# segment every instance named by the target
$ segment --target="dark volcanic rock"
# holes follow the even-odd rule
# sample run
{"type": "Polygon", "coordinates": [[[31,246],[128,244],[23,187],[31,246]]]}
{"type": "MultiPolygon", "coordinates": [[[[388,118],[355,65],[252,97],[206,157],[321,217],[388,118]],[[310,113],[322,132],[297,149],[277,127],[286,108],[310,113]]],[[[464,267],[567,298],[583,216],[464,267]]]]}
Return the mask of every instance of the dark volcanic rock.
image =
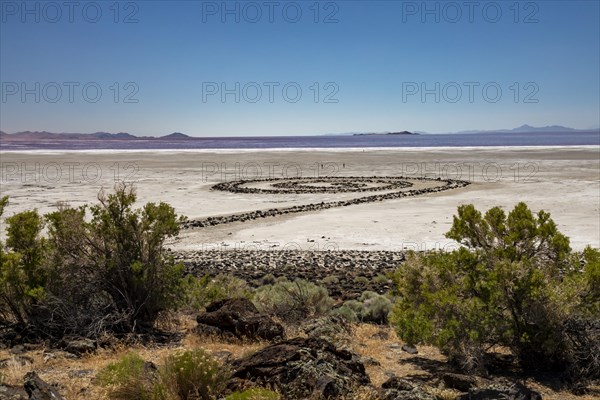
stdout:
{"type": "Polygon", "coordinates": [[[321,338],[337,344],[341,341],[349,341],[350,339],[351,330],[350,326],[346,321],[339,317],[330,315],[312,320],[303,325],[301,329],[308,337],[321,338]]]}
{"type": "Polygon", "coordinates": [[[379,366],[382,364],[374,358],[373,357],[363,356],[365,357],[360,357],[359,361],[365,365],[374,366],[379,366]]]}
{"type": "Polygon", "coordinates": [[[9,353],[18,355],[23,353],[25,350],[23,345],[17,345],[10,348],[9,353]]]}
{"type": "Polygon", "coordinates": [[[418,349],[417,351],[416,347],[405,344],[400,348],[404,351],[410,354],[418,354],[418,349]]]}
{"type": "Polygon", "coordinates": [[[208,336],[214,336],[221,337],[222,339],[231,340],[238,338],[232,333],[228,331],[223,331],[217,327],[199,323],[193,330],[193,332],[201,336],[207,337],[208,336]]]}
{"type": "Polygon", "coordinates": [[[437,400],[437,397],[430,393],[428,389],[421,383],[397,377],[393,374],[387,381],[382,384],[382,398],[386,400],[437,400]]]}
{"type": "Polygon", "coordinates": [[[254,305],[247,298],[236,298],[223,300],[212,303],[206,308],[206,312],[198,316],[197,319],[199,326],[198,330],[210,331],[211,334],[227,333],[235,335],[238,338],[272,340],[285,338],[285,334],[283,326],[277,323],[267,316],[260,313],[254,305]]]}
{"type": "Polygon", "coordinates": [[[351,392],[359,386],[369,385],[370,381],[365,371],[364,365],[359,361],[357,356],[349,351],[337,349],[334,345],[324,339],[314,338],[296,338],[269,346],[245,358],[232,362],[233,374],[232,389],[236,390],[249,384],[269,385],[275,387],[282,395],[284,399],[315,398],[342,398],[351,392]]]}
{"type": "Polygon", "coordinates": [[[417,388],[412,391],[402,391],[388,390],[385,394],[384,400],[438,400],[436,397],[430,394],[419,388],[417,388]]]}
{"type": "Polygon", "coordinates": [[[0,400],[28,400],[29,398],[28,394],[24,389],[10,386],[0,385],[0,400]]]}
{"type": "Polygon", "coordinates": [[[446,387],[458,390],[462,392],[467,392],[471,389],[476,385],[476,380],[474,377],[466,375],[453,373],[446,373],[442,375],[442,379],[446,387]]]}
{"type": "Polygon", "coordinates": [[[542,400],[541,394],[531,389],[520,383],[516,382],[511,385],[495,385],[485,388],[478,388],[472,389],[467,393],[457,397],[457,400],[542,400]]]}
{"type": "Polygon", "coordinates": [[[74,354],[79,355],[96,352],[96,344],[93,340],[84,338],[77,339],[71,340],[65,342],[64,350],[68,352],[74,354]]]}
{"type": "Polygon", "coordinates": [[[48,384],[39,377],[36,372],[28,372],[25,376],[24,388],[28,395],[30,400],[64,400],[64,398],[54,389],[48,384]]]}
{"type": "Polygon", "coordinates": [[[399,378],[395,376],[391,376],[389,379],[382,384],[382,388],[387,389],[392,389],[400,391],[410,391],[414,389],[415,385],[409,381],[405,379],[399,378]]]}

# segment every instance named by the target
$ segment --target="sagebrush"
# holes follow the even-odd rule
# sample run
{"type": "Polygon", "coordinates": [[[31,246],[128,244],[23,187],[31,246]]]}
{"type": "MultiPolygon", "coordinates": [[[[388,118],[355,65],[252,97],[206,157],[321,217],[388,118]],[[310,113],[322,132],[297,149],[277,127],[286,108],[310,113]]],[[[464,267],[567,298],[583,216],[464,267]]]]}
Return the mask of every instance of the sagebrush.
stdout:
{"type": "Polygon", "coordinates": [[[524,203],[519,203],[507,216],[500,207],[493,207],[483,215],[471,205],[460,206],[447,236],[465,246],[449,253],[437,252],[420,255],[412,253],[394,276],[398,299],[393,314],[393,322],[400,337],[410,343],[426,343],[436,345],[464,369],[486,370],[486,350],[496,345],[510,348],[522,365],[529,369],[542,367],[577,372],[570,375],[574,379],[597,379],[600,373],[600,364],[597,357],[585,360],[582,355],[589,347],[598,349],[600,336],[590,328],[585,332],[580,332],[586,340],[575,336],[567,329],[576,321],[588,321],[578,326],[596,327],[599,316],[598,274],[600,270],[599,251],[589,248],[579,255],[571,252],[568,238],[561,234],[547,212],[541,211],[535,216],[524,203]]]}
{"type": "MultiPolygon", "coordinates": [[[[0,244],[0,284],[1,290],[0,318],[6,323],[18,323],[45,336],[57,338],[69,334],[84,336],[97,336],[105,332],[122,333],[146,331],[151,328],[161,312],[174,308],[182,300],[181,281],[184,267],[176,263],[164,247],[165,240],[178,234],[180,220],[172,207],[165,203],[149,203],[139,209],[133,209],[136,197],[133,187],[120,183],[110,195],[100,191],[99,204],[74,208],[62,204],[57,210],[42,217],[35,210],[22,212],[7,218],[7,244],[0,244]],[[47,227],[47,237],[41,237],[41,231],[47,227]]],[[[5,197],[0,203],[0,215],[9,201],[5,197]]]]}

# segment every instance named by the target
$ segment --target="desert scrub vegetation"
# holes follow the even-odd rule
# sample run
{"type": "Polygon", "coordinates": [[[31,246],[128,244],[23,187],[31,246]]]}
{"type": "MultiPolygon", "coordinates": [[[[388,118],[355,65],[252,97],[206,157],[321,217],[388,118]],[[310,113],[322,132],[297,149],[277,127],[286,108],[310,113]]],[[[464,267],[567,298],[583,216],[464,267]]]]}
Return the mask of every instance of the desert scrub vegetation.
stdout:
{"type": "MultiPolygon", "coordinates": [[[[35,305],[43,299],[45,295],[44,289],[47,283],[49,272],[43,265],[44,258],[48,248],[46,240],[40,236],[43,226],[43,219],[34,209],[14,215],[6,219],[7,229],[6,243],[0,242],[0,297],[0,322],[16,322],[23,325],[32,317],[35,305]]],[[[8,202],[8,197],[4,196],[0,201],[0,219],[8,202]]]]}
{"type": "Polygon", "coordinates": [[[392,321],[400,337],[411,344],[423,343],[436,345],[454,362],[465,370],[485,370],[488,365],[487,350],[497,345],[509,348],[523,366],[529,369],[544,367],[566,372],[572,381],[596,380],[600,377],[600,327],[598,278],[600,270],[600,252],[589,247],[581,254],[572,254],[568,238],[560,233],[548,213],[541,211],[535,215],[524,203],[520,203],[507,215],[500,207],[495,207],[482,214],[472,205],[460,206],[447,237],[455,240],[465,246],[449,253],[435,252],[421,255],[409,254],[406,263],[393,275],[398,298],[394,308],[392,321]]]}
{"type": "Polygon", "coordinates": [[[332,314],[340,317],[350,322],[360,322],[380,324],[388,324],[388,316],[392,310],[392,302],[388,296],[379,294],[371,291],[364,291],[357,300],[349,300],[343,303],[343,305],[333,310],[332,314]]]}
{"type": "Polygon", "coordinates": [[[224,389],[229,376],[229,371],[208,353],[202,349],[195,349],[197,350],[180,351],[167,357],[163,365],[159,370],[159,378],[158,382],[159,392],[164,394],[164,400],[175,399],[187,400],[190,399],[212,399],[217,397],[224,389]]]}
{"type": "Polygon", "coordinates": [[[335,275],[328,275],[321,280],[321,284],[326,285],[331,285],[338,284],[339,282],[339,277],[335,275]]]}
{"type": "Polygon", "coordinates": [[[308,318],[313,318],[325,315],[330,311],[333,305],[333,300],[330,298],[326,289],[306,280],[297,279],[294,281],[283,280],[271,285],[266,285],[256,289],[253,299],[253,302],[260,311],[289,323],[298,323],[303,321],[308,318]]]}
{"type": "Polygon", "coordinates": [[[382,274],[378,274],[373,278],[373,282],[382,284],[391,282],[391,278],[386,275],[382,274]]]}
{"type": "Polygon", "coordinates": [[[97,376],[98,383],[109,388],[111,399],[120,400],[138,399],[143,400],[203,400],[216,399],[225,388],[225,384],[229,376],[229,371],[208,353],[202,349],[178,351],[166,357],[162,365],[158,366],[144,361],[136,352],[126,355],[120,360],[105,367],[97,376]]]}
{"type": "Polygon", "coordinates": [[[280,400],[281,396],[277,393],[267,389],[261,388],[252,388],[241,392],[235,392],[226,397],[225,400],[280,400]]]}
{"type": "Polygon", "coordinates": [[[134,352],[130,352],[122,357],[119,361],[110,364],[98,373],[96,380],[98,384],[109,388],[111,398],[118,400],[134,399],[147,400],[151,400],[155,398],[154,394],[154,383],[157,373],[156,368],[153,364],[145,362],[144,359],[134,352]]]}
{"type": "Polygon", "coordinates": [[[274,282],[276,281],[276,277],[273,274],[269,273],[262,276],[259,283],[261,284],[259,286],[276,283],[274,282]]]}
{"type": "Polygon", "coordinates": [[[247,282],[239,278],[230,275],[220,274],[214,277],[207,274],[203,278],[198,278],[192,275],[188,275],[183,279],[182,286],[183,296],[182,307],[191,311],[198,311],[204,309],[213,302],[230,298],[241,297],[252,298],[253,292],[247,282]]]}
{"type": "MultiPolygon", "coordinates": [[[[161,312],[175,308],[181,298],[181,282],[184,266],[175,263],[163,246],[165,240],[178,234],[180,220],[172,207],[165,203],[149,203],[139,209],[132,209],[136,198],[133,187],[120,183],[110,195],[101,190],[98,197],[99,204],[74,208],[61,204],[57,211],[41,216],[35,210],[18,213],[6,219],[7,229],[6,243],[0,243],[0,322],[6,325],[16,323],[26,327],[38,335],[57,339],[67,334],[92,337],[108,332],[117,334],[146,331],[151,328],[161,312]],[[40,237],[43,228],[47,228],[47,237],[40,237]]],[[[6,196],[0,203],[0,214],[9,202],[6,196]]]]}

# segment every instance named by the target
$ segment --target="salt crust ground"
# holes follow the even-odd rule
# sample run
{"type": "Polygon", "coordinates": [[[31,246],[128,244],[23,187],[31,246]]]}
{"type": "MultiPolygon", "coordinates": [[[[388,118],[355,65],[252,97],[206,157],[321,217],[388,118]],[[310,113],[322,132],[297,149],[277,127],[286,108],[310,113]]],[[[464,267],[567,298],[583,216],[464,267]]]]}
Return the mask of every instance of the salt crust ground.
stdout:
{"type": "Polygon", "coordinates": [[[443,237],[459,204],[473,203],[482,210],[498,205],[508,210],[520,201],[525,201],[535,210],[544,209],[551,213],[560,230],[569,236],[575,249],[581,249],[588,244],[600,248],[600,147],[518,148],[406,149],[351,151],[330,150],[298,151],[184,152],[0,152],[0,194],[12,197],[6,215],[31,208],[44,212],[53,210],[59,201],[67,201],[74,205],[94,202],[99,189],[111,189],[117,178],[136,182],[140,202],[165,201],[173,205],[179,213],[194,218],[349,198],[354,194],[297,194],[275,195],[234,193],[211,191],[210,186],[225,180],[297,176],[397,176],[458,178],[474,181],[467,188],[422,196],[286,216],[184,232],[173,244],[174,248],[186,249],[219,248],[227,250],[258,244],[266,249],[282,247],[290,243],[317,250],[328,248],[353,249],[401,250],[405,248],[425,250],[453,245],[443,237]]]}

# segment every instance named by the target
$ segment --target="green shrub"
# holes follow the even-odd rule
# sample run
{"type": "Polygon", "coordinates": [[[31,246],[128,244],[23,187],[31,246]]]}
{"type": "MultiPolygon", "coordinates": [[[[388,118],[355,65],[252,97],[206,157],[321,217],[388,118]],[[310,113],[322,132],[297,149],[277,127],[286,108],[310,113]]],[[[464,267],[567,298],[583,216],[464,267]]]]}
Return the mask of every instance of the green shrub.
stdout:
{"type": "MultiPolygon", "coordinates": [[[[17,322],[23,325],[28,322],[34,312],[35,305],[45,297],[45,287],[48,277],[48,271],[43,264],[47,248],[46,240],[40,236],[44,223],[42,218],[36,210],[18,213],[6,219],[7,227],[7,233],[6,244],[0,243],[0,321],[11,322],[17,322]]],[[[3,197],[0,201],[0,218],[2,217],[4,209],[8,204],[8,197],[3,197]]]]}
{"type": "Polygon", "coordinates": [[[122,357],[119,361],[110,364],[98,373],[97,380],[100,385],[111,387],[110,393],[111,399],[120,400],[128,400],[132,399],[147,400],[153,400],[155,397],[155,387],[156,376],[155,371],[136,353],[132,352],[122,357]]]}
{"type": "Polygon", "coordinates": [[[379,274],[373,278],[373,282],[379,284],[385,284],[390,282],[390,278],[387,276],[383,274],[379,274]]]}
{"type": "Polygon", "coordinates": [[[167,400],[172,398],[183,400],[199,399],[206,400],[215,398],[224,388],[228,375],[218,361],[205,351],[201,349],[179,352],[168,357],[159,372],[159,391],[167,400]]]}
{"type": "Polygon", "coordinates": [[[369,283],[369,279],[363,276],[358,276],[354,278],[354,282],[358,284],[365,285],[366,285],[369,283]]]}
{"type": "Polygon", "coordinates": [[[530,367],[542,366],[564,368],[576,361],[573,357],[575,344],[569,342],[565,333],[566,321],[575,316],[598,319],[592,299],[598,294],[592,281],[597,277],[596,250],[586,250],[587,265],[584,273],[570,253],[569,240],[557,230],[549,214],[541,211],[535,216],[524,203],[520,203],[507,215],[498,207],[492,208],[484,216],[471,205],[460,206],[448,236],[466,246],[449,253],[410,254],[404,264],[393,276],[399,298],[394,308],[393,322],[400,337],[411,344],[426,343],[435,345],[466,369],[485,369],[485,349],[498,344],[510,348],[523,365],[530,367]]]}
{"type": "Polygon", "coordinates": [[[184,295],[183,302],[183,306],[194,311],[201,310],[213,302],[233,297],[245,297],[250,299],[252,296],[252,291],[248,284],[242,279],[230,275],[220,274],[213,278],[209,275],[199,278],[189,275],[184,278],[182,288],[184,295]]]}
{"type": "Polygon", "coordinates": [[[386,324],[388,321],[388,316],[393,308],[391,300],[385,296],[371,291],[364,291],[357,300],[348,300],[340,307],[333,310],[332,314],[340,317],[350,322],[361,322],[381,324],[386,324]]]}
{"type": "Polygon", "coordinates": [[[339,307],[333,309],[330,314],[334,316],[338,317],[348,322],[355,323],[359,321],[358,316],[356,312],[353,308],[345,303],[339,307]]]}
{"type": "Polygon", "coordinates": [[[392,310],[392,303],[388,297],[369,291],[364,291],[358,301],[362,303],[362,308],[358,316],[361,321],[382,324],[386,324],[388,321],[388,316],[392,310]]]}
{"type": "Polygon", "coordinates": [[[330,276],[327,276],[321,280],[321,283],[325,285],[332,285],[337,284],[339,283],[339,279],[337,276],[333,275],[328,275],[330,276]]]}
{"type": "Polygon", "coordinates": [[[306,319],[321,316],[327,314],[332,307],[333,301],[329,296],[327,290],[308,281],[298,279],[292,282],[286,280],[262,287],[257,289],[253,300],[258,309],[263,312],[270,315],[275,316],[287,322],[296,323],[300,322],[306,319]]]}
{"type": "MultiPolygon", "coordinates": [[[[180,220],[170,205],[149,203],[139,210],[132,209],[136,198],[133,188],[120,183],[113,194],[99,193],[99,204],[76,208],[60,205],[58,210],[41,217],[34,211],[27,211],[7,218],[7,236],[6,247],[0,243],[0,319],[25,323],[35,331],[55,338],[68,334],[83,336],[97,336],[103,332],[125,333],[144,331],[151,328],[161,312],[172,309],[180,302],[183,265],[175,263],[171,254],[165,250],[163,241],[178,234],[180,220]],[[48,239],[39,237],[44,225],[48,228],[48,239]]],[[[0,202],[0,211],[4,210],[8,200],[4,197],[0,202]]]]}
{"type": "Polygon", "coordinates": [[[276,282],[276,277],[272,274],[269,273],[269,274],[264,275],[261,279],[261,285],[267,285],[272,284],[276,282]]]}
{"type": "Polygon", "coordinates": [[[118,385],[128,381],[132,377],[139,377],[143,371],[145,361],[136,352],[131,352],[124,356],[117,362],[111,363],[100,372],[97,377],[98,382],[105,386],[110,385],[118,385]]]}
{"type": "Polygon", "coordinates": [[[582,255],[584,262],[584,269],[582,274],[569,274],[573,284],[581,294],[582,302],[582,306],[585,307],[589,315],[600,315],[600,251],[594,249],[588,246],[584,251],[582,255]]]}
{"type": "Polygon", "coordinates": [[[278,393],[262,388],[252,388],[241,392],[235,392],[226,397],[225,400],[278,400],[282,398],[278,393]]]}
{"type": "Polygon", "coordinates": [[[54,250],[53,264],[60,266],[59,274],[49,287],[58,303],[66,305],[60,322],[64,328],[74,321],[73,314],[83,316],[73,328],[94,335],[102,329],[118,332],[131,332],[150,329],[161,312],[175,308],[181,296],[180,284],[184,265],[174,263],[172,255],[164,249],[164,240],[179,233],[179,221],[172,207],[164,203],[149,203],[137,211],[132,208],[136,198],[133,188],[123,184],[118,186],[113,194],[99,193],[99,204],[90,207],[91,221],[86,221],[87,206],[76,209],[63,207],[47,216],[49,227],[49,238],[54,250]]]}
{"type": "Polygon", "coordinates": [[[229,374],[212,356],[203,350],[180,351],[167,357],[162,365],[157,368],[152,364],[145,362],[137,353],[129,353],[120,360],[105,367],[97,376],[97,380],[100,385],[110,387],[110,393],[111,399],[120,400],[177,400],[216,399],[223,389],[229,374]]]}

